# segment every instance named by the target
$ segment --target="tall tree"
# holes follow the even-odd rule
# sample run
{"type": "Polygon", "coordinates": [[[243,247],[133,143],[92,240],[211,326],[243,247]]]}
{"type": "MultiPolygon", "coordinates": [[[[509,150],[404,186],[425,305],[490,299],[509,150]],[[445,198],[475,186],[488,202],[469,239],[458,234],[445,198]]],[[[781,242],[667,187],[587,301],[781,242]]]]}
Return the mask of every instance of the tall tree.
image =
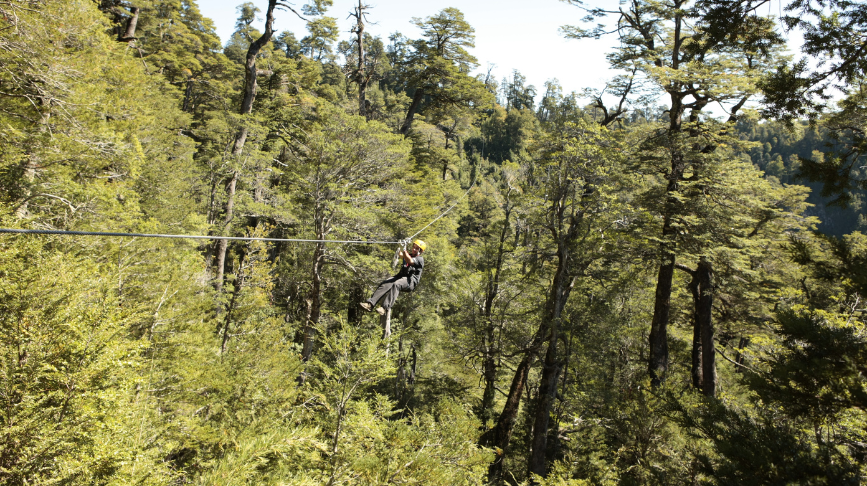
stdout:
{"type": "Polygon", "coordinates": [[[566,123],[549,133],[542,147],[546,169],[540,189],[545,193],[544,211],[540,216],[540,223],[550,238],[549,251],[553,254],[552,269],[553,274],[544,307],[540,332],[547,345],[543,358],[536,408],[533,412],[533,432],[528,470],[532,473],[544,477],[547,473],[547,446],[551,411],[557,394],[558,380],[563,370],[564,362],[559,350],[563,336],[563,312],[576,283],[592,263],[600,257],[601,242],[605,231],[613,229],[614,220],[619,217],[614,191],[623,182],[618,180],[622,174],[617,168],[622,162],[616,139],[605,128],[586,120],[579,120],[572,123],[566,123]]]}
{"type": "Polygon", "coordinates": [[[396,66],[398,75],[405,90],[411,94],[412,98],[400,129],[401,133],[406,135],[412,127],[413,119],[427,97],[433,105],[452,104],[461,104],[482,106],[491,102],[492,98],[482,83],[469,75],[469,71],[476,66],[476,59],[466,49],[474,46],[474,30],[465,20],[462,12],[455,8],[446,8],[436,15],[425,19],[414,18],[413,23],[424,33],[424,38],[411,42],[409,46],[392,46],[392,63],[396,66]]]}
{"type": "MultiPolygon", "coordinates": [[[[662,3],[634,0],[618,11],[590,10],[591,18],[615,14],[622,47],[610,57],[613,67],[629,69],[636,65],[669,98],[668,123],[657,139],[662,142],[669,165],[664,174],[666,185],[663,205],[659,263],[653,316],[650,333],[648,367],[653,383],[658,385],[664,380],[669,364],[668,333],[667,327],[670,319],[672,286],[678,251],[678,217],[686,211],[680,199],[683,184],[703,162],[703,153],[713,151],[717,147],[702,145],[693,139],[702,132],[703,110],[711,103],[728,104],[732,122],[736,119],[737,113],[757,90],[755,83],[767,65],[764,61],[782,42],[770,19],[747,16],[735,31],[721,34],[710,28],[715,24],[707,22],[708,5],[680,0],[662,3]],[[725,82],[736,65],[740,83],[725,82]]],[[[570,26],[565,30],[567,37],[579,38],[598,37],[605,33],[604,26],[588,30],[570,26]]]]}
{"type": "MultiPolygon", "coordinates": [[[[391,134],[379,122],[368,122],[363,117],[346,115],[337,110],[323,107],[318,123],[302,142],[290,145],[292,157],[296,162],[288,172],[287,188],[290,196],[297,203],[303,220],[311,222],[304,227],[304,233],[316,240],[324,240],[334,232],[373,218],[370,213],[358,213],[377,199],[377,189],[406,168],[408,152],[407,142],[391,134]]],[[[319,241],[314,246],[306,281],[307,292],[305,296],[306,308],[303,326],[303,339],[302,358],[307,361],[312,354],[316,327],[319,323],[323,305],[322,298],[324,287],[328,282],[322,272],[326,264],[349,264],[341,256],[339,249],[331,249],[319,241]]]]}
{"type": "MultiPolygon", "coordinates": [[[[269,0],[265,20],[265,30],[258,38],[252,41],[247,51],[244,66],[245,71],[244,86],[239,111],[241,117],[241,125],[236,132],[232,145],[231,156],[235,159],[239,159],[244,149],[250,129],[249,123],[245,118],[251,114],[258,89],[258,80],[257,59],[262,48],[270,41],[273,34],[274,11],[279,6],[290,10],[300,16],[292,7],[285,3],[277,0],[269,0]]],[[[240,176],[240,168],[234,168],[225,184],[226,199],[222,232],[224,234],[234,218],[234,209],[238,180],[240,176]]],[[[218,244],[216,255],[216,267],[215,286],[218,290],[222,289],[225,270],[226,255],[228,247],[228,240],[222,239],[218,244]]],[[[246,9],[242,11],[242,18],[246,19],[250,14],[246,9]]]]}
{"type": "Polygon", "coordinates": [[[365,73],[366,59],[364,32],[366,17],[366,11],[371,7],[360,0],[358,4],[351,15],[356,18],[356,23],[352,30],[356,37],[355,42],[357,50],[357,69],[353,76],[358,85],[359,115],[367,117],[366,102],[366,90],[373,73],[365,73]]]}
{"type": "MultiPolygon", "coordinates": [[[[802,53],[808,56],[791,63],[782,61],[775,71],[767,76],[761,84],[766,100],[766,114],[791,121],[798,117],[807,116],[814,119],[825,109],[835,90],[847,91],[849,86],[857,84],[867,73],[867,42],[864,37],[867,30],[867,8],[860,2],[848,0],[817,1],[813,0],[792,0],[786,6],[781,21],[788,30],[797,30],[803,33],[802,53]],[[809,57],[813,58],[816,63],[809,63],[809,57]]],[[[741,12],[751,10],[765,2],[734,0],[720,3],[717,17],[721,29],[733,24],[742,17],[730,15],[732,11],[741,12]]]]}

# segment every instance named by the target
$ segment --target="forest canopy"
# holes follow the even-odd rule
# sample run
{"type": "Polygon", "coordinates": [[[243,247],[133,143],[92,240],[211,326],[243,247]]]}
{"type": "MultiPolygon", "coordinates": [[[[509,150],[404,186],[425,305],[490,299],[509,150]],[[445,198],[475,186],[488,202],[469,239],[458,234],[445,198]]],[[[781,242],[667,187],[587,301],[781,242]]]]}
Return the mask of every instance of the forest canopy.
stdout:
{"type": "Polygon", "coordinates": [[[378,8],[361,0],[351,6],[352,32],[339,32],[332,0],[243,2],[231,38],[221,40],[195,0],[0,0],[0,411],[0,483],[8,485],[245,484],[606,485],[863,484],[867,479],[867,97],[862,88],[867,66],[867,5],[849,0],[791,0],[775,16],[766,14],[768,0],[625,0],[604,9],[569,0],[575,14],[560,31],[578,50],[585,38],[613,39],[606,56],[615,75],[606,84],[567,94],[555,79],[533,87],[517,69],[501,81],[477,70],[476,33],[458,5],[406,20],[418,27],[418,37],[370,35],[378,8]],[[404,258],[395,253],[417,237],[426,241],[420,283],[381,316],[359,306],[404,258]],[[275,18],[302,17],[307,32],[275,31],[275,18]],[[784,53],[784,33],[803,33],[803,50],[793,58],[784,53]],[[141,235],[196,235],[204,238],[149,238],[141,235]]]}

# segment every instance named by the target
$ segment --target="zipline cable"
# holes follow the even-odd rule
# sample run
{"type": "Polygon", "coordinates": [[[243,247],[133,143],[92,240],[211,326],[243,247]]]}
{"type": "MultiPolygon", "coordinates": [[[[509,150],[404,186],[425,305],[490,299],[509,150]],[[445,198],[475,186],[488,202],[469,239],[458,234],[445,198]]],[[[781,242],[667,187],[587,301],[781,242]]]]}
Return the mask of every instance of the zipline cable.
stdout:
{"type": "Polygon", "coordinates": [[[192,239],[248,241],[291,242],[330,243],[355,244],[400,244],[400,241],[356,240],[325,240],[303,239],[271,238],[247,237],[240,237],[201,235],[154,234],[140,233],[100,232],[78,231],[50,230],[38,230],[20,229],[0,228],[0,233],[37,234],[96,236],[133,237],[160,238],[192,239]]]}
{"type": "Polygon", "coordinates": [[[454,204],[436,218],[414,234],[408,238],[402,241],[409,242],[419,234],[429,227],[438,220],[440,219],[457,206],[457,205],[470,191],[474,186],[476,182],[476,178],[475,177],[467,190],[461,197],[456,200],[454,204]]]}
{"type": "Polygon", "coordinates": [[[420,230],[408,238],[397,241],[359,240],[327,240],[305,239],[246,237],[239,237],[208,235],[187,235],[111,232],[52,230],[0,228],[0,233],[15,234],[75,235],[84,236],[126,237],[161,238],[246,241],[288,242],[325,243],[356,244],[390,244],[405,245],[422,232],[451,211],[466,196],[476,183],[474,179],[467,191],[450,207],[420,230]]]}

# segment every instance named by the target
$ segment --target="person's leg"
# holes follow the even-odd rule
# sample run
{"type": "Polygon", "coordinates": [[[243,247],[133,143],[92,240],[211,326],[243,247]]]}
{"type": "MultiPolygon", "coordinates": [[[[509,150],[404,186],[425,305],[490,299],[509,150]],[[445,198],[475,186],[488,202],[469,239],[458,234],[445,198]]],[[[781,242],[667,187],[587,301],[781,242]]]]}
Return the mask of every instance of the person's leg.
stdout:
{"type": "Polygon", "coordinates": [[[401,279],[395,276],[387,279],[380,283],[378,287],[373,294],[366,302],[371,305],[371,307],[375,306],[379,300],[392,291],[392,288],[397,281],[406,279],[401,279]]]}
{"type": "Polygon", "coordinates": [[[387,292],[385,292],[382,301],[382,306],[386,311],[393,306],[400,292],[409,290],[410,286],[407,278],[401,278],[392,283],[387,292]]]}

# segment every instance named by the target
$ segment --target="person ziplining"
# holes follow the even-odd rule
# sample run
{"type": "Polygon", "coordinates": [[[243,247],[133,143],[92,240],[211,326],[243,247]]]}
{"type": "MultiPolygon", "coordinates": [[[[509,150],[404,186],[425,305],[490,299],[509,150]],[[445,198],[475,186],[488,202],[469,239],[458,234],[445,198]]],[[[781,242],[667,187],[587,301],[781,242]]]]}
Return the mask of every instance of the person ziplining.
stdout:
{"type": "Polygon", "coordinates": [[[399,273],[380,283],[370,299],[358,305],[366,311],[375,311],[384,316],[392,307],[401,291],[413,291],[419,283],[425,262],[422,256],[427,246],[423,240],[414,240],[410,251],[406,251],[406,244],[456,207],[459,202],[467,196],[476,183],[475,177],[466,192],[447,209],[410,237],[399,241],[353,240],[332,240],[254,237],[239,237],[215,235],[194,235],[147,233],[108,232],[79,231],[44,229],[0,228],[0,234],[76,235],[80,236],[188,239],[246,241],[313,243],[348,244],[354,245],[361,244],[398,244],[404,246],[398,253],[398,258],[403,258],[404,264],[399,273]],[[382,306],[376,305],[382,299],[382,306]]]}
{"type": "Polygon", "coordinates": [[[427,246],[423,240],[414,240],[412,248],[408,251],[404,248],[399,251],[399,256],[404,260],[400,271],[395,275],[381,282],[370,298],[366,301],[359,303],[360,307],[366,311],[375,311],[381,315],[385,315],[392,307],[401,291],[413,291],[419,283],[424,267],[424,260],[422,256],[427,246]],[[376,305],[382,299],[382,306],[376,305]]]}

